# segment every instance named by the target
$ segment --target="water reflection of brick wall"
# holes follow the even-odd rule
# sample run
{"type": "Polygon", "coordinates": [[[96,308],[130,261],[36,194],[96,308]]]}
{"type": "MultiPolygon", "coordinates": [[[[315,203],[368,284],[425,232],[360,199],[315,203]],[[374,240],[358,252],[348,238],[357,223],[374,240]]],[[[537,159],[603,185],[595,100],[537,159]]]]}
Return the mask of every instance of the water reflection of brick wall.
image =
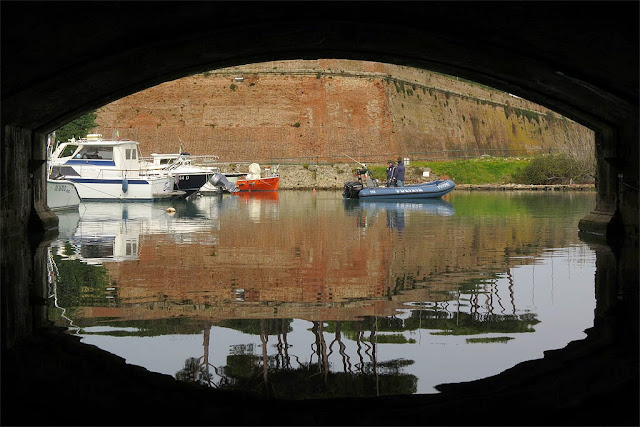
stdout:
{"type": "MultiPolygon", "coordinates": [[[[354,226],[362,220],[356,216],[339,216],[340,220],[352,222],[354,227],[339,227],[321,217],[307,216],[295,213],[281,219],[287,224],[286,233],[276,226],[257,225],[240,216],[241,211],[222,218],[220,229],[210,231],[218,234],[217,244],[178,244],[167,235],[143,235],[140,239],[139,260],[105,264],[120,301],[119,308],[85,308],[82,315],[144,319],[186,316],[218,320],[236,318],[303,318],[311,320],[348,320],[370,315],[392,315],[410,301],[442,301],[448,299],[446,292],[457,290],[460,283],[473,277],[481,277],[488,272],[506,272],[516,261],[508,257],[510,253],[537,254],[538,248],[560,246],[576,236],[548,231],[554,229],[525,217],[515,217],[511,221],[491,220],[481,225],[457,216],[458,225],[446,227],[444,217],[432,216],[430,234],[400,234],[386,227],[384,214],[368,216],[365,227],[354,226]],[[397,283],[402,283],[403,292],[396,292],[397,283]],[[335,228],[348,231],[337,234],[335,228]]],[[[412,212],[406,212],[406,221],[411,221],[412,212]]],[[[525,257],[517,263],[531,262],[525,257]]]]}

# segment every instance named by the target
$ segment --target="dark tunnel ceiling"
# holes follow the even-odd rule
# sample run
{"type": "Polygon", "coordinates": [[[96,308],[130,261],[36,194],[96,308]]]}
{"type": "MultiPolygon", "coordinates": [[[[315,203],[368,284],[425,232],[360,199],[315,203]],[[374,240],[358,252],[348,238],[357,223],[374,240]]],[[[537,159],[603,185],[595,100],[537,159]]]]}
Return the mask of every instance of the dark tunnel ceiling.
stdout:
{"type": "Polygon", "coordinates": [[[307,59],[330,58],[371,60],[428,69],[466,78],[530,99],[587,125],[619,121],[638,113],[638,2],[196,2],[2,2],[2,122],[47,132],[81,112],[157,84],[208,69],[279,59],[307,59]]]}

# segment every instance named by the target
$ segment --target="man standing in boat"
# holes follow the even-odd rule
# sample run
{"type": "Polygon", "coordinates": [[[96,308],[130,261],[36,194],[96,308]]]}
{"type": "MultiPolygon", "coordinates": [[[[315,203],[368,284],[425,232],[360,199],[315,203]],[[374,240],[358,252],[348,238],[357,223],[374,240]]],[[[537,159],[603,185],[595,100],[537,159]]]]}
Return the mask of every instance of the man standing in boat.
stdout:
{"type": "Polygon", "coordinates": [[[394,162],[392,161],[388,161],[387,163],[386,176],[386,186],[389,187],[394,186],[393,180],[394,168],[394,162]]]}
{"type": "Polygon", "coordinates": [[[402,187],[404,186],[405,174],[405,168],[402,162],[402,158],[399,158],[397,164],[398,165],[394,168],[393,175],[393,179],[395,182],[395,186],[398,187],[402,187]]]}

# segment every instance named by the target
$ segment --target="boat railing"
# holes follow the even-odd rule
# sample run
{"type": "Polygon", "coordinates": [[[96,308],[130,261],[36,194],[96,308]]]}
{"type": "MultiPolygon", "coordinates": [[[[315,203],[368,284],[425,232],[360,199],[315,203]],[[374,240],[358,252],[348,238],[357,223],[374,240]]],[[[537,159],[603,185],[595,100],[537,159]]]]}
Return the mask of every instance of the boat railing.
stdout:
{"type": "Polygon", "coordinates": [[[206,168],[210,168],[219,165],[219,157],[214,155],[201,155],[179,154],[169,154],[165,155],[154,155],[150,157],[140,157],[141,165],[145,169],[150,169],[154,171],[170,171],[182,165],[188,165],[206,168]],[[157,163],[158,158],[168,161],[164,163],[157,163]]]}

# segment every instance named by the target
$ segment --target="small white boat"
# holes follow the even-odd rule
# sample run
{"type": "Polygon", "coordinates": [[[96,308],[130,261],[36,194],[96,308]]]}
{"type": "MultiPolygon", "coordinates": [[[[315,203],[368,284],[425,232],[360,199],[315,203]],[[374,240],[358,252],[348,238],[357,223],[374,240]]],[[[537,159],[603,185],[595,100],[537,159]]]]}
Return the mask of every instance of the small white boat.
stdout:
{"type": "Polygon", "coordinates": [[[73,182],[66,180],[59,180],[47,179],[47,204],[52,211],[60,211],[70,209],[78,209],[81,200],[77,190],[73,182]]]}
{"type": "Polygon", "coordinates": [[[196,160],[204,162],[217,159],[217,156],[192,156],[187,153],[176,153],[162,154],[152,153],[150,159],[142,159],[142,165],[148,172],[148,174],[156,176],[173,176],[175,184],[174,190],[184,191],[186,197],[198,192],[206,185],[213,174],[219,172],[219,168],[215,167],[195,165],[192,161],[196,160]]]}
{"type": "Polygon", "coordinates": [[[186,192],[175,189],[174,175],[149,173],[148,164],[140,160],[138,142],[129,140],[103,140],[101,134],[91,134],[80,140],[73,139],[59,145],[51,155],[49,161],[49,179],[65,179],[75,184],[81,200],[149,200],[185,197],[186,192]]]}

